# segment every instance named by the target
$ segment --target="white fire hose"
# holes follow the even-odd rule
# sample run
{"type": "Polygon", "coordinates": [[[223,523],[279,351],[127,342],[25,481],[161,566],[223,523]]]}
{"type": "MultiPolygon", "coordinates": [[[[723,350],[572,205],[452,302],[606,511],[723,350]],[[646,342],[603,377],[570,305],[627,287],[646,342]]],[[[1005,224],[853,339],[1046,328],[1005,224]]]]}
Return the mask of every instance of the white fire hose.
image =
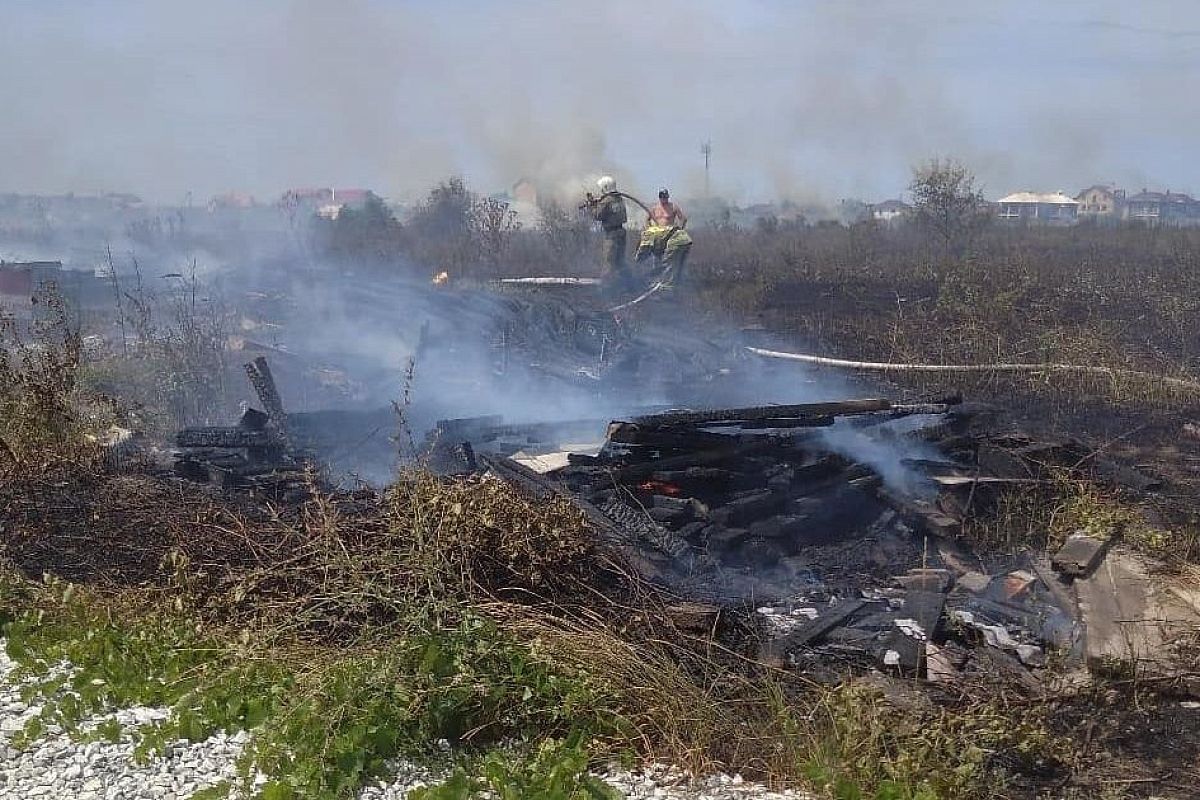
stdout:
{"type": "Polygon", "coordinates": [[[640,303],[663,288],[666,284],[666,280],[673,265],[669,265],[659,276],[657,280],[644,292],[640,295],[631,300],[616,306],[607,309],[608,313],[615,313],[640,303]]]}
{"type": "Polygon", "coordinates": [[[1013,363],[946,365],[858,361],[779,351],[747,346],[748,351],[759,356],[841,368],[883,372],[1051,372],[1069,372],[1117,377],[1126,377],[1159,382],[1181,389],[1200,392],[1200,382],[1190,380],[1157,375],[1136,370],[1087,365],[1056,363],[1013,363]]]}

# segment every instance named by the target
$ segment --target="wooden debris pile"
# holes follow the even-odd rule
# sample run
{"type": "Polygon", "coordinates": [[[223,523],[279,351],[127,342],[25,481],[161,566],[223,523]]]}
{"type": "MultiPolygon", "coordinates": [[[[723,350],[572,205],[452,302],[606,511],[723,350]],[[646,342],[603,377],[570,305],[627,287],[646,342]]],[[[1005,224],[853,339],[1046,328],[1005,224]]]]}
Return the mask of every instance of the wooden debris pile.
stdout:
{"type": "MultiPolygon", "coordinates": [[[[1082,628],[1068,579],[1094,567],[1102,552],[1075,540],[1053,565],[1044,556],[975,554],[958,538],[965,518],[986,511],[1003,491],[1024,490],[1081,461],[1081,449],[1075,441],[1040,442],[1018,433],[995,434],[996,408],[951,400],[906,406],[875,400],[648,414],[610,423],[594,447],[556,446],[554,441],[581,443],[595,422],[538,426],[506,426],[500,418],[446,421],[439,429],[438,449],[449,472],[488,471],[539,496],[568,495],[587,513],[599,535],[650,579],[705,608],[756,608],[767,632],[762,658],[820,675],[854,667],[868,667],[950,683],[997,675],[1033,693],[1048,646],[1081,654],[1082,628]],[[879,465],[825,434],[846,429],[898,453],[914,484],[898,488],[879,465]]],[[[1131,487],[1153,485],[1149,478],[1095,458],[1093,474],[1131,487]]]]}
{"type": "Polygon", "coordinates": [[[223,489],[249,489],[287,501],[302,500],[307,494],[306,459],[293,448],[286,414],[267,361],[261,356],[244,367],[265,411],[247,407],[235,426],[210,426],[185,428],[176,434],[175,473],[186,479],[209,483],[223,489]]]}

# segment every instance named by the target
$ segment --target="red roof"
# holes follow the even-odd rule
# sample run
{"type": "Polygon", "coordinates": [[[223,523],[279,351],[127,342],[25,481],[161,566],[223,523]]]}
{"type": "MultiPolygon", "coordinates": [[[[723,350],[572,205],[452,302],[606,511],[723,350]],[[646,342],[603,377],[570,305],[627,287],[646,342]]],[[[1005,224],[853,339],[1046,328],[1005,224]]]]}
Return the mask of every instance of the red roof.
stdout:
{"type": "Polygon", "coordinates": [[[364,203],[371,193],[370,190],[358,188],[353,188],[349,189],[337,189],[333,190],[333,198],[335,202],[344,203],[364,203]]]}

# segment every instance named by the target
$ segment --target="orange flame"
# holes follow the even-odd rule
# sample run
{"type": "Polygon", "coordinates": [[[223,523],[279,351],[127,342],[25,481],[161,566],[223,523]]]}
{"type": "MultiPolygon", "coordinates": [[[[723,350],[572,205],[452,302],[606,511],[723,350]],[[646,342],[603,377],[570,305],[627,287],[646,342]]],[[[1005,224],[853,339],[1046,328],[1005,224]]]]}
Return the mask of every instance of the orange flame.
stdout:
{"type": "Polygon", "coordinates": [[[639,484],[638,488],[656,494],[660,494],[670,496],[676,496],[680,494],[682,490],[678,485],[663,481],[651,479],[639,484]]]}

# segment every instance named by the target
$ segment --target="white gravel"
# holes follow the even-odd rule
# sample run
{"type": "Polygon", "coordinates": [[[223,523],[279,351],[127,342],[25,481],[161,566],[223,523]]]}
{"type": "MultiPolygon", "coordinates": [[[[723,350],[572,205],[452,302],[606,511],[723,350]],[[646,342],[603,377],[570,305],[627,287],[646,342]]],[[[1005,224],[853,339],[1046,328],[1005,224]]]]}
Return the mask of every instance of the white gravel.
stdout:
{"type": "MultiPolygon", "coordinates": [[[[80,800],[182,800],[221,781],[238,782],[236,762],[249,736],[243,731],[230,736],[221,732],[202,742],[177,741],[168,745],[162,754],[137,764],[133,757],[135,746],[132,733],[138,726],[167,718],[168,710],[142,707],[124,709],[88,719],[80,726],[85,731],[104,721],[116,718],[126,733],[118,742],[77,742],[53,726],[43,736],[22,751],[11,746],[12,737],[41,712],[41,705],[22,702],[19,685],[10,677],[16,665],[7,655],[0,638],[0,800],[23,800],[27,798],[76,798],[80,800]]],[[[775,792],[734,775],[713,775],[697,780],[670,766],[654,765],[638,771],[625,771],[614,767],[597,775],[631,800],[659,798],[666,800],[807,800],[812,796],[795,792],[775,792]]],[[[435,772],[403,761],[394,765],[391,777],[364,787],[358,794],[359,800],[404,800],[410,790],[438,780],[435,772]]],[[[256,785],[266,778],[256,776],[256,785]]]]}

